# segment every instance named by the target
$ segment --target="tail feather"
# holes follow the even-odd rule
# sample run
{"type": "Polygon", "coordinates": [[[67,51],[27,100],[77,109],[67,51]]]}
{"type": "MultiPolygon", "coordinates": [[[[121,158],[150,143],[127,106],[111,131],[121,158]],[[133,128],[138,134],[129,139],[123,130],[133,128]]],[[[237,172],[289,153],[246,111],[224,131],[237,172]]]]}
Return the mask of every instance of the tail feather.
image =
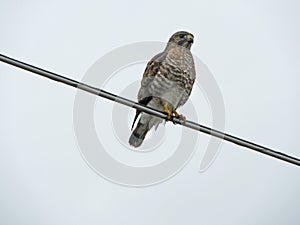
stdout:
{"type": "MultiPolygon", "coordinates": [[[[142,113],[142,114],[138,122],[136,127],[133,131],[129,139],[129,144],[135,147],[139,147],[142,143],[147,133],[152,127],[156,127],[157,129],[158,124],[160,124],[163,120],[160,118],[150,115],[146,113],[142,113]]],[[[162,109],[158,107],[161,107],[161,105],[157,106],[155,101],[151,102],[147,105],[155,109],[159,109],[162,110],[162,109]]],[[[139,111],[137,111],[134,120],[133,127],[138,117],[141,112],[139,111]]]]}
{"type": "Polygon", "coordinates": [[[135,147],[139,147],[142,143],[146,135],[149,130],[149,127],[147,123],[146,124],[142,124],[139,120],[139,122],[134,130],[131,135],[129,139],[129,144],[135,147]]]}

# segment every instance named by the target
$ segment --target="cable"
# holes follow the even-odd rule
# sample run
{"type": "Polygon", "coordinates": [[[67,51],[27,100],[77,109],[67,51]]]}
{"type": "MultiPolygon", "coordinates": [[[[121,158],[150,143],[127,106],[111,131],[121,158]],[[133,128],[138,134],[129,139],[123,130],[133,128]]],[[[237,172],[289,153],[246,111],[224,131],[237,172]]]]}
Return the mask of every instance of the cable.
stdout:
{"type": "MultiPolygon", "coordinates": [[[[141,111],[167,120],[167,116],[165,113],[152,109],[148,107],[127,99],[110,93],[105,91],[77,81],[60,75],[31,65],[0,54],[0,61],[25,70],[64,84],[71,86],[75,88],[83,90],[90,93],[119,103],[139,110],[141,111]]],[[[254,143],[222,132],[187,120],[184,122],[180,119],[175,117],[171,117],[170,122],[171,120],[174,124],[178,124],[212,136],[223,139],[227,141],[256,151],[270,156],[287,162],[295,165],[300,166],[300,159],[288,155],[254,143]]]]}

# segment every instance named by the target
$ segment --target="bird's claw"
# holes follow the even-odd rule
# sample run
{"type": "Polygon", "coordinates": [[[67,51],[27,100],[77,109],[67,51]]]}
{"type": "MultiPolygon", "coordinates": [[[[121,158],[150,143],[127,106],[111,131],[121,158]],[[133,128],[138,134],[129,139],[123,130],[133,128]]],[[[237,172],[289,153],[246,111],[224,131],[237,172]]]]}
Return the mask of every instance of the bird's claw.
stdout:
{"type": "Polygon", "coordinates": [[[175,122],[173,121],[174,124],[179,124],[177,123],[182,124],[184,124],[186,121],[186,117],[184,115],[178,114],[174,116],[176,117],[175,118],[179,119],[178,120],[178,122],[175,122]]]}
{"type": "Polygon", "coordinates": [[[180,114],[174,109],[171,111],[169,109],[167,105],[168,104],[163,104],[164,112],[167,113],[167,120],[171,120],[173,121],[174,124],[184,124],[186,121],[186,117],[180,114]],[[173,120],[172,120],[172,116],[177,119],[176,122],[173,120]]]}
{"type": "MultiPolygon", "coordinates": [[[[180,114],[174,109],[173,112],[175,118],[179,119],[179,123],[182,124],[186,122],[186,117],[180,114]]],[[[177,124],[175,122],[172,123],[177,124]]]]}

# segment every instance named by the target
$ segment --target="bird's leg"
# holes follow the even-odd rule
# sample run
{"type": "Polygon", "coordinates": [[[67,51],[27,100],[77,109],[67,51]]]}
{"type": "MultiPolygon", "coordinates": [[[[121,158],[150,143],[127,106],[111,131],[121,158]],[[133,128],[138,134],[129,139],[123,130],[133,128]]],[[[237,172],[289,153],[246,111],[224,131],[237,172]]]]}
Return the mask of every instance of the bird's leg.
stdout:
{"type": "Polygon", "coordinates": [[[164,112],[167,113],[168,120],[172,119],[171,118],[172,113],[169,109],[166,103],[163,104],[164,112]]]}
{"type": "Polygon", "coordinates": [[[172,112],[173,113],[175,117],[179,118],[180,116],[180,115],[174,108],[172,112]]]}

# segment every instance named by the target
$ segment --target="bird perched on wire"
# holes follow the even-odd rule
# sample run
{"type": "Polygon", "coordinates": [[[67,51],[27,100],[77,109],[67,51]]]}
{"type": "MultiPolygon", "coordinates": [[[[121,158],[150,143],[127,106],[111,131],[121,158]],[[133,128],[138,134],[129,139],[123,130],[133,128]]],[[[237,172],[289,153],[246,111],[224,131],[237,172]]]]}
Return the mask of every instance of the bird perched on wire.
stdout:
{"type": "MultiPolygon", "coordinates": [[[[172,116],[179,117],[183,117],[175,111],[180,106],[184,105],[190,96],[195,79],[196,74],[193,57],[190,50],[194,40],[194,36],[192,34],[185,31],[179,31],[171,36],[164,51],[153,57],[148,63],[143,75],[140,89],[138,95],[138,102],[151,108],[167,113],[169,120],[172,116]]],[[[141,116],[129,139],[129,144],[135,147],[139,147],[142,143],[148,131],[153,127],[157,127],[163,120],[163,119],[141,112],[137,109],[132,127],[132,129],[140,113],[141,116]]]]}

